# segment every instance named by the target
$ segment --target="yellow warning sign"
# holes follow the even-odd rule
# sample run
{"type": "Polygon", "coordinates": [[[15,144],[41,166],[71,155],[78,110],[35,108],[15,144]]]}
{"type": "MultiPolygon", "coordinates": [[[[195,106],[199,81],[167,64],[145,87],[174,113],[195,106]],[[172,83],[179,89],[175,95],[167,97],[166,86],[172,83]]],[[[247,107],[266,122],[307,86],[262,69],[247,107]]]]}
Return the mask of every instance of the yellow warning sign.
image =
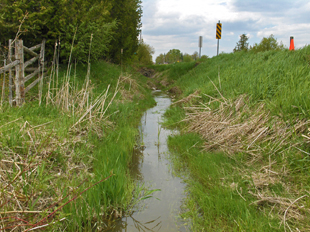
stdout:
{"type": "Polygon", "coordinates": [[[216,32],[216,39],[221,39],[222,25],[221,23],[217,23],[216,32]]]}

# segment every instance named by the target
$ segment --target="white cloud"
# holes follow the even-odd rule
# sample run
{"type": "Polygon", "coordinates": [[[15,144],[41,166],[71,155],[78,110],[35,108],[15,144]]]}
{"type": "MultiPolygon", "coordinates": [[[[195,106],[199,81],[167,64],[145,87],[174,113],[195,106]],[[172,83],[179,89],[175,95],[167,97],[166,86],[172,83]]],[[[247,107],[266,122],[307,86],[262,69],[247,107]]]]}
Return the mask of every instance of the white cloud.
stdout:
{"type": "Polygon", "coordinates": [[[203,49],[202,53],[211,56],[216,55],[216,46],[215,31],[216,23],[221,19],[222,27],[222,38],[220,42],[220,51],[231,52],[239,39],[239,35],[244,33],[248,35],[250,45],[260,42],[261,39],[272,34],[285,45],[289,46],[289,38],[292,34],[296,39],[296,47],[301,47],[309,43],[310,39],[310,3],[306,0],[298,0],[294,1],[288,0],[253,0],[249,1],[241,0],[190,0],[143,0],[143,5],[144,15],[142,19],[143,25],[143,35],[144,41],[155,48],[155,57],[161,53],[165,53],[174,48],[180,49],[182,52],[191,54],[195,51],[198,51],[198,37],[203,35],[204,39],[203,49]]]}

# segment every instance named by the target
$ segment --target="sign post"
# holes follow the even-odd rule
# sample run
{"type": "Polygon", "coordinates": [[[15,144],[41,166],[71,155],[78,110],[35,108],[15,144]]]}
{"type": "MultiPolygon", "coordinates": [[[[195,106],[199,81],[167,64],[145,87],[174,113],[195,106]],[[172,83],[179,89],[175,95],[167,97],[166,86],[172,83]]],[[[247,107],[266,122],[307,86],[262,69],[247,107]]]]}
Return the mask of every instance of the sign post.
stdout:
{"type": "Polygon", "coordinates": [[[201,50],[202,46],[203,38],[201,35],[199,38],[199,58],[201,58],[201,50]]]}
{"type": "Polygon", "coordinates": [[[220,19],[218,23],[217,22],[216,31],[216,39],[218,39],[217,48],[217,55],[219,55],[219,40],[221,39],[222,25],[220,22],[220,19]]]}

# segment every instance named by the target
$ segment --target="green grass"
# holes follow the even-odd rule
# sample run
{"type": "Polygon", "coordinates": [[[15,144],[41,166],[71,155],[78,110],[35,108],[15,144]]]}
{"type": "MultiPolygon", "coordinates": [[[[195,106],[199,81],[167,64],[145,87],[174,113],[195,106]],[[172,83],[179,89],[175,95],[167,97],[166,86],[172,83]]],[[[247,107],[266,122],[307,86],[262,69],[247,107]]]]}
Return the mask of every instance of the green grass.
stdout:
{"type": "Polygon", "coordinates": [[[198,135],[191,133],[189,134],[179,135],[169,138],[169,144],[170,150],[174,156],[174,165],[176,169],[190,173],[190,177],[187,181],[187,190],[189,196],[185,201],[186,212],[181,216],[184,218],[189,218],[193,221],[191,231],[283,231],[278,228],[277,220],[268,218],[256,205],[249,205],[254,199],[243,193],[245,200],[240,197],[236,191],[234,183],[238,183],[238,191],[253,190],[249,188],[250,183],[241,176],[237,171],[242,168],[242,163],[237,160],[234,160],[222,153],[209,153],[201,152],[203,141],[198,135]]]}
{"type": "Polygon", "coordinates": [[[210,80],[211,79],[220,90],[225,98],[232,99],[242,94],[246,94],[250,96],[253,103],[264,101],[273,114],[279,115],[285,119],[292,117],[286,115],[292,115],[309,118],[310,108],[310,98],[307,97],[310,86],[310,46],[292,52],[288,50],[278,51],[271,51],[259,53],[242,52],[227,54],[222,54],[198,65],[196,68],[178,78],[176,83],[184,92],[184,96],[188,95],[196,90],[200,90],[204,93],[213,96],[219,96],[210,80]]]}
{"type": "MultiPolygon", "coordinates": [[[[10,107],[6,103],[0,110],[0,128],[1,137],[0,141],[1,147],[0,158],[10,159],[5,152],[11,152],[13,156],[19,155],[22,160],[27,160],[36,164],[38,159],[32,157],[34,153],[43,159],[38,163],[33,175],[23,174],[23,178],[31,181],[31,185],[24,185],[21,190],[15,181],[13,187],[29,199],[24,207],[28,210],[46,209],[50,204],[60,201],[51,209],[55,210],[76,196],[77,198],[56,212],[55,221],[65,217],[65,221],[54,224],[53,229],[66,228],[66,231],[88,231],[94,228],[102,227],[104,219],[108,218],[116,211],[124,213],[132,207],[135,184],[129,174],[129,170],[133,149],[136,143],[136,139],[139,134],[138,127],[143,112],[155,103],[146,85],[148,78],[132,72],[131,77],[140,85],[133,91],[133,101],[124,101],[119,92],[105,115],[110,123],[109,125],[104,119],[101,123],[92,125],[89,121],[82,123],[74,130],[70,129],[78,119],[73,113],[64,111],[50,104],[46,105],[44,97],[41,107],[39,106],[36,87],[26,97],[26,103],[21,107],[10,107]],[[47,204],[44,208],[38,198],[33,196],[41,196],[43,200],[48,197],[47,204]],[[90,187],[112,174],[109,179],[92,187],[90,187]],[[32,144],[31,138],[41,144],[32,144]],[[45,123],[49,124],[32,129],[34,127],[45,123]],[[79,196],[81,191],[91,188],[79,196]],[[102,131],[100,137],[96,130],[102,131]],[[57,140],[60,145],[54,146],[57,140]],[[8,123],[16,120],[16,123],[8,123]]],[[[112,99],[121,71],[119,66],[100,61],[91,65],[92,100],[107,89],[107,85],[111,85],[107,103],[112,99]]],[[[71,86],[77,86],[81,87],[84,82],[87,71],[87,66],[78,65],[76,70],[72,70],[70,80],[71,86]]],[[[66,70],[64,66],[60,71],[59,84],[63,82],[66,70]]],[[[16,209],[15,201],[5,205],[7,210],[16,209]]],[[[7,175],[12,181],[18,171],[13,164],[13,173],[7,175]]],[[[36,223],[40,217],[36,216],[32,218],[25,217],[29,222],[36,223]]],[[[125,83],[121,87],[127,90],[132,89],[131,84],[125,83]]],[[[45,82],[43,96],[46,96],[47,86],[45,82]]],[[[41,218],[49,215],[43,213],[41,218]]],[[[1,190],[2,195],[7,192],[1,190]]]]}

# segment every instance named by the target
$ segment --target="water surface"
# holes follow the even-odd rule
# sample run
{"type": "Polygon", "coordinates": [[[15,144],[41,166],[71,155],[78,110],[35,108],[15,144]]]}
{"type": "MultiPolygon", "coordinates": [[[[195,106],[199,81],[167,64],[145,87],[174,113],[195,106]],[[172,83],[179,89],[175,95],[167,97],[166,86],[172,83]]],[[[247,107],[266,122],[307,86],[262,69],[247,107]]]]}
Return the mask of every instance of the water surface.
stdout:
{"type": "Polygon", "coordinates": [[[151,189],[161,189],[153,194],[153,197],[143,201],[143,206],[129,217],[122,218],[112,231],[156,231],[163,232],[186,231],[186,228],[178,217],[181,210],[182,200],[184,197],[184,191],[185,185],[180,178],[174,175],[171,169],[171,165],[168,159],[169,155],[169,151],[167,145],[167,137],[175,132],[161,127],[162,118],[164,113],[169,107],[171,103],[171,99],[163,93],[159,92],[155,92],[156,106],[146,111],[141,120],[140,134],[141,138],[142,151],[135,153],[133,158],[134,162],[132,166],[132,175],[139,181],[151,189]]]}

